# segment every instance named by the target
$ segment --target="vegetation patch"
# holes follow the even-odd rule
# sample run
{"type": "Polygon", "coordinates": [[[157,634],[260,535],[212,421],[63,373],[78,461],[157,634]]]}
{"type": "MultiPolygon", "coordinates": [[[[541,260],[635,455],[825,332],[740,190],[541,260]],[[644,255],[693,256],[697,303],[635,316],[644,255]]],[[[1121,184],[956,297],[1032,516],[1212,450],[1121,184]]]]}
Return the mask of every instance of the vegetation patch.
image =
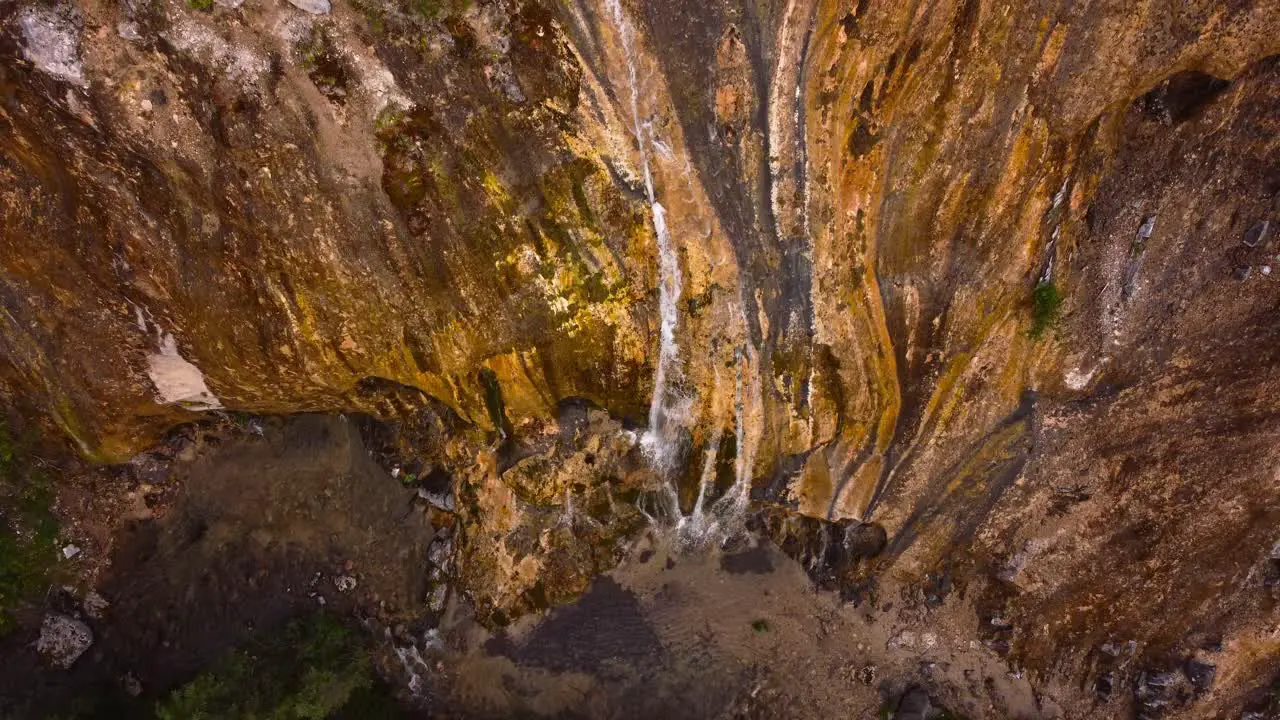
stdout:
{"type": "Polygon", "coordinates": [[[16,443],[5,425],[0,422],[0,636],[14,629],[13,611],[46,588],[57,557],[58,524],[51,510],[54,495],[50,479],[40,470],[24,460],[16,443]]]}
{"type": "Polygon", "coordinates": [[[371,660],[364,646],[351,630],[329,615],[317,615],[289,623],[283,629],[248,648],[232,652],[214,667],[172,693],[157,706],[155,715],[160,720],[209,720],[225,718],[246,718],[280,720],[321,720],[370,701],[375,686],[371,660]]]}
{"type": "Polygon", "coordinates": [[[308,76],[322,95],[336,104],[345,104],[349,80],[347,68],[340,53],[323,27],[317,24],[312,29],[308,37],[298,44],[297,49],[300,67],[307,72],[308,76]]]}
{"type": "Polygon", "coordinates": [[[1061,292],[1053,282],[1047,281],[1037,284],[1032,293],[1032,325],[1029,333],[1032,338],[1037,340],[1043,337],[1045,333],[1056,326],[1061,316],[1061,308],[1064,298],[1061,292]]]}

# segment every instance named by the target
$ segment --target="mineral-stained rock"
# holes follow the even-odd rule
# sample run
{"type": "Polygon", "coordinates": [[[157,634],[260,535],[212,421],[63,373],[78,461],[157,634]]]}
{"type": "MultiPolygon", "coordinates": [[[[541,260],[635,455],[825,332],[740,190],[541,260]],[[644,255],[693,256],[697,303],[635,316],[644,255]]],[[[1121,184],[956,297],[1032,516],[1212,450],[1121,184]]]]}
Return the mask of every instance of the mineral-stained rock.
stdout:
{"type": "Polygon", "coordinates": [[[93,643],[93,633],[85,623],[66,615],[51,613],[45,617],[36,646],[38,652],[52,664],[65,669],[71,667],[93,643]]]}

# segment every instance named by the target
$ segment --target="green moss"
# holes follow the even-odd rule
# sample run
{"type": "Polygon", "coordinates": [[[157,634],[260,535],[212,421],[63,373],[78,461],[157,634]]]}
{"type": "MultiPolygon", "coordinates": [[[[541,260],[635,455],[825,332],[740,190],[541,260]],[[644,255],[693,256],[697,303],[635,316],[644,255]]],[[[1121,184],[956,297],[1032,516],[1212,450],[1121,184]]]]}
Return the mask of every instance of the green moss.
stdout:
{"type": "Polygon", "coordinates": [[[770,627],[767,621],[763,619],[757,619],[751,623],[753,631],[757,633],[757,634],[767,632],[769,631],[770,627]]]}
{"type": "Polygon", "coordinates": [[[156,707],[157,720],[208,720],[219,719],[322,720],[342,711],[352,699],[367,700],[365,693],[374,683],[371,661],[367,652],[349,629],[330,616],[320,615],[289,623],[284,629],[250,648],[232,652],[220,663],[172,693],[156,707]]]}
{"type": "Polygon", "coordinates": [[[18,444],[14,441],[5,425],[0,424],[0,636],[13,629],[12,612],[46,588],[56,562],[58,525],[51,509],[54,499],[52,484],[43,472],[23,460],[18,444]]]}
{"type": "Polygon", "coordinates": [[[435,20],[443,15],[448,5],[447,0],[411,0],[410,4],[410,8],[417,14],[428,20],[435,20]]]}
{"type": "Polygon", "coordinates": [[[188,7],[194,10],[203,11],[210,11],[213,6],[213,0],[187,0],[188,7]]]}
{"type": "Polygon", "coordinates": [[[1034,339],[1039,339],[1049,330],[1056,326],[1060,318],[1064,296],[1053,282],[1042,282],[1037,284],[1032,294],[1032,326],[1028,334],[1034,339]]]}

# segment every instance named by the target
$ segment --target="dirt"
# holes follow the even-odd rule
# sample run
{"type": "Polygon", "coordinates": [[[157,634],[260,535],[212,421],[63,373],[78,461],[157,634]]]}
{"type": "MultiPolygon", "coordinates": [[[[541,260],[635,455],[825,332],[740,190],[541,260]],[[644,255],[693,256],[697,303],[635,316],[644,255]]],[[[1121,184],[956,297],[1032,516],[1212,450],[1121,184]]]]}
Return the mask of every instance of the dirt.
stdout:
{"type": "MultiPolygon", "coordinates": [[[[252,432],[236,434],[215,446],[211,436],[177,454],[168,470],[175,489],[171,507],[124,525],[114,540],[109,565],[100,571],[97,589],[108,604],[100,619],[89,619],[95,634],[94,646],[66,674],[44,670],[27,632],[5,639],[0,651],[10,661],[0,679],[0,716],[39,717],[74,696],[118,694],[127,675],[142,683],[140,704],[193,677],[225,652],[299,614],[322,608],[388,625],[420,610],[426,569],[425,553],[434,533],[422,512],[409,503],[413,495],[369,459],[354,423],[343,416],[303,415],[287,419],[255,420],[252,432]],[[347,578],[354,579],[355,587],[342,591],[347,578]]],[[[75,611],[72,592],[52,599],[75,611]]]]}
{"type": "Polygon", "coordinates": [[[450,654],[435,682],[449,697],[447,716],[496,718],[538,714],[559,717],[626,718],[715,718],[876,717],[881,708],[892,708],[908,687],[921,686],[929,690],[935,704],[974,718],[1064,718],[1053,698],[1037,696],[1029,683],[977,640],[977,631],[958,602],[937,611],[917,611],[900,602],[876,608],[841,602],[836,593],[817,591],[800,565],[766,541],[725,554],[712,550],[690,555],[671,555],[645,536],[617,570],[597,580],[581,600],[520,624],[491,639],[473,634],[468,620],[441,629],[446,636],[471,638],[469,644],[450,654]]]}

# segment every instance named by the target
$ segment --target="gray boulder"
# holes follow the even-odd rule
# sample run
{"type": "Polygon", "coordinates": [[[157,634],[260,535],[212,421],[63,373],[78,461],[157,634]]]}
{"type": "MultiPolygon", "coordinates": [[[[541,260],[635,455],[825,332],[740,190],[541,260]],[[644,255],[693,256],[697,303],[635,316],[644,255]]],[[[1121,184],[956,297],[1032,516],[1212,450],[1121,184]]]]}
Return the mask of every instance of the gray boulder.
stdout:
{"type": "Polygon", "coordinates": [[[85,623],[65,615],[52,613],[45,617],[36,647],[37,651],[52,664],[65,669],[71,667],[76,661],[93,643],[93,633],[85,623]]]}

